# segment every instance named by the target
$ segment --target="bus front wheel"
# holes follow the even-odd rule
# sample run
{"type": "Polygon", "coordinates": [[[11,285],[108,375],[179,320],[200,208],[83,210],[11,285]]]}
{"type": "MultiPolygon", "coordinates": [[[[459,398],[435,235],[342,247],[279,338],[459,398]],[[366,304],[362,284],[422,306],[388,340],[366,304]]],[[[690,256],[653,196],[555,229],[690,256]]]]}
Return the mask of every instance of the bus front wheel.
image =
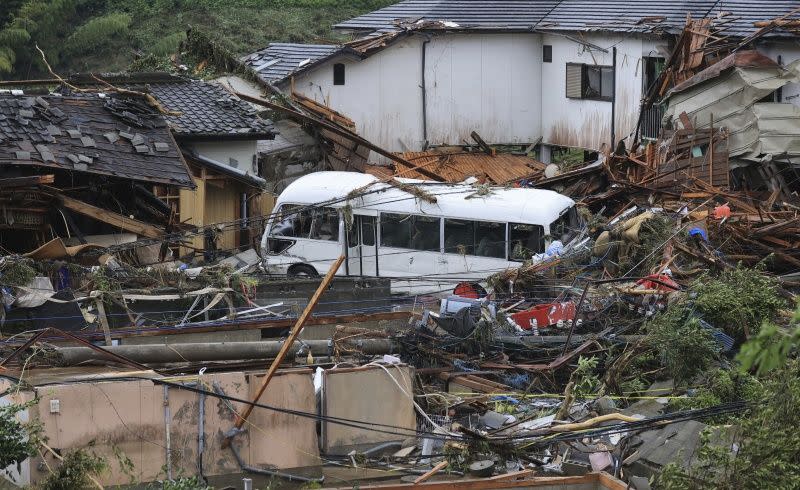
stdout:
{"type": "Polygon", "coordinates": [[[318,277],[319,275],[315,268],[309,265],[305,264],[299,264],[297,265],[291,266],[287,272],[288,276],[293,277],[318,277]]]}

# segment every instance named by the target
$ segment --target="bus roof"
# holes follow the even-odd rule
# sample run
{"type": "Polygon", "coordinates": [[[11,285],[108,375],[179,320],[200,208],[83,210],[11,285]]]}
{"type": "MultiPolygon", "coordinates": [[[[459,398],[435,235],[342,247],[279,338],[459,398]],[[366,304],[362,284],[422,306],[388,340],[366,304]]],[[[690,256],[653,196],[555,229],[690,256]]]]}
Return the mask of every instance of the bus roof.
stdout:
{"type": "Polygon", "coordinates": [[[366,209],[378,211],[411,214],[427,214],[447,217],[490,221],[549,224],[556,220],[564,210],[574,205],[574,200],[553,191],[537,189],[492,187],[484,195],[480,188],[465,184],[449,184],[409,179],[396,179],[405,184],[415,185],[421,190],[437,198],[435,205],[424,201],[407,192],[382,182],[374,176],[362,173],[329,171],[311,173],[292,182],[279,196],[278,203],[315,204],[340,208],[349,204],[345,199],[347,195],[368,185],[360,194],[367,193],[360,197],[348,200],[353,209],[366,209]]]}

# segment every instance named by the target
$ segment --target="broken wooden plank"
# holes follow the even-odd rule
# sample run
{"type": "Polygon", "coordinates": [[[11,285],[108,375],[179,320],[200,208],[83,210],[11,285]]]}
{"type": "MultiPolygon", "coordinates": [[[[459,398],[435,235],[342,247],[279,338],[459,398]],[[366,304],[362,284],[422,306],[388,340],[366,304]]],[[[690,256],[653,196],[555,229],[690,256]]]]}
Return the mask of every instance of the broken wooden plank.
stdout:
{"type": "Polygon", "coordinates": [[[83,215],[136,234],[149,238],[159,238],[166,234],[164,230],[156,226],[104,209],[64,195],[56,195],[57,198],[65,208],[83,215]]]}

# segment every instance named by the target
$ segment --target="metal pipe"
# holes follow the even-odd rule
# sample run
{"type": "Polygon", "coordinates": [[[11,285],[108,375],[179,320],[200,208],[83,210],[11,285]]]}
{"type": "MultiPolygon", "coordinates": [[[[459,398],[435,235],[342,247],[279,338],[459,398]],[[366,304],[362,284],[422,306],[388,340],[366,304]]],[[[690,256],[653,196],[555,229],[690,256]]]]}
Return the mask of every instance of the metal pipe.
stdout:
{"type": "MultiPolygon", "coordinates": [[[[284,341],[259,341],[255,342],[188,343],[174,344],[128,345],[109,346],[107,349],[112,353],[130,360],[147,363],[194,362],[219,361],[274,358],[280,351],[284,341]]],[[[56,347],[63,365],[68,366],[94,361],[108,362],[108,356],[86,347],[56,347]]],[[[386,339],[363,339],[357,343],[345,342],[349,345],[357,346],[367,355],[389,354],[397,351],[397,345],[393,341],[386,339]]],[[[311,350],[312,355],[330,355],[329,340],[309,340],[305,342],[311,350]]],[[[296,355],[302,345],[296,344],[290,348],[289,355],[296,355]]]]}
{"type": "Polygon", "coordinates": [[[616,99],[617,55],[617,50],[616,46],[612,48],[612,81],[611,114],[611,145],[610,150],[612,154],[616,151],[616,138],[615,127],[616,105],[616,99]]]}
{"type": "Polygon", "coordinates": [[[421,46],[421,86],[422,108],[423,143],[423,149],[427,148],[428,144],[427,113],[427,102],[426,79],[425,71],[426,69],[426,49],[431,40],[430,36],[427,35],[421,46]]]}
{"type": "Polygon", "coordinates": [[[165,431],[166,435],[165,440],[166,444],[165,453],[166,462],[165,462],[167,478],[172,481],[173,476],[172,472],[171,455],[171,439],[170,420],[171,418],[169,406],[169,386],[164,384],[164,401],[165,431]]]}

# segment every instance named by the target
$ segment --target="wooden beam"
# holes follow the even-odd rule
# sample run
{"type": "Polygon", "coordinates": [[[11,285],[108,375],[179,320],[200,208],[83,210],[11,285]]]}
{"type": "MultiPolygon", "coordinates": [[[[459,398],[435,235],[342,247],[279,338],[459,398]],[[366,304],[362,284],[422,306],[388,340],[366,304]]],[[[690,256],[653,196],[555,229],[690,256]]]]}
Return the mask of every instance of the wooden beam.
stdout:
{"type": "MultiPolygon", "coordinates": [[[[331,267],[293,327],[292,331],[282,346],[280,351],[269,367],[253,400],[253,403],[257,403],[260,399],[269,383],[273,377],[312,313],[322,295],[327,289],[333,279],[335,274],[345,259],[345,255],[341,255],[331,267]]],[[[253,409],[254,405],[248,405],[241,415],[237,417],[235,428],[239,430],[243,426],[253,409]]],[[[223,447],[228,447],[233,436],[228,436],[223,442],[223,447]]]]}
{"type": "Polygon", "coordinates": [[[441,462],[435,466],[430,470],[413,481],[415,485],[426,481],[432,477],[437,473],[443,469],[448,466],[449,462],[446,460],[441,462]]]}
{"type": "Polygon", "coordinates": [[[4,188],[23,187],[33,186],[47,184],[54,184],[54,175],[49,174],[47,175],[43,175],[20,177],[4,178],[0,179],[0,189],[4,188]]]}
{"type": "Polygon", "coordinates": [[[290,115],[290,116],[303,122],[309,122],[320,126],[334,133],[369,149],[407,168],[414,168],[417,172],[434,181],[442,182],[445,180],[440,176],[427,170],[418,168],[412,163],[401,157],[378,146],[358,135],[340,126],[302,113],[259,98],[246,95],[239,92],[234,92],[234,95],[243,100],[275,110],[290,115]]]}
{"type": "Polygon", "coordinates": [[[150,238],[160,238],[165,234],[164,230],[160,228],[125,216],[111,211],[106,210],[73,198],[62,195],[56,195],[58,199],[64,207],[70,210],[97,220],[136,234],[150,238]]]}

